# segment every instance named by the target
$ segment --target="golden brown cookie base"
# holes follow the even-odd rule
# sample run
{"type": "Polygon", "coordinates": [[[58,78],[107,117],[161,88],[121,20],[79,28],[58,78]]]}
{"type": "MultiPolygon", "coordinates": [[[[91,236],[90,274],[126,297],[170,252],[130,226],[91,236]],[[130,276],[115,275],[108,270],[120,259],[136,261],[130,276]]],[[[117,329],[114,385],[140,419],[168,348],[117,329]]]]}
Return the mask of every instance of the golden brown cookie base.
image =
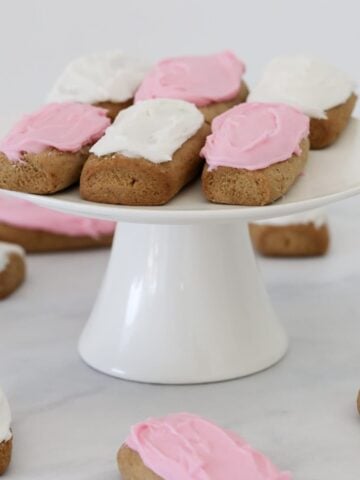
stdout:
{"type": "Polygon", "coordinates": [[[135,451],[131,449],[125,444],[118,450],[117,460],[119,469],[121,474],[122,480],[164,480],[147,467],[144,464],[139,454],[135,451]]]}
{"type": "Polygon", "coordinates": [[[16,253],[8,253],[9,260],[4,270],[0,271],[0,299],[5,298],[11,294],[21,285],[24,280],[26,271],[25,262],[24,258],[20,255],[16,253]]]}
{"type": "Polygon", "coordinates": [[[119,102],[117,103],[108,101],[104,102],[99,102],[93,105],[95,106],[103,108],[107,110],[107,116],[113,121],[121,110],[127,108],[133,104],[133,99],[129,99],[129,100],[123,102],[119,102]]]}
{"type": "Polygon", "coordinates": [[[7,469],[9,465],[11,460],[12,448],[12,437],[11,439],[5,442],[0,443],[0,475],[3,475],[7,469]]]}
{"type": "Polygon", "coordinates": [[[89,147],[85,147],[77,153],[61,152],[55,149],[48,149],[40,153],[25,153],[23,156],[23,161],[14,163],[8,160],[6,156],[0,152],[0,188],[35,194],[50,194],[64,189],[75,183],[79,180],[83,165],[88,156],[89,147]]]}
{"type": "Polygon", "coordinates": [[[357,96],[353,93],[345,103],[325,111],[328,117],[324,119],[310,118],[310,149],[322,149],[334,143],[346,127],[349,121],[357,100],[357,96]]]}
{"type": "Polygon", "coordinates": [[[297,257],[320,256],[326,254],[328,249],[330,236],[328,228],[325,224],[319,227],[310,222],[309,223],[281,225],[273,225],[249,224],[251,238],[255,249],[261,254],[265,256],[280,257],[297,257]]]}
{"type": "Polygon", "coordinates": [[[87,236],[70,236],[37,230],[33,230],[10,226],[6,224],[0,223],[0,241],[4,241],[21,245],[27,252],[36,253],[73,250],[80,249],[106,247],[111,246],[113,235],[104,235],[98,238],[94,238],[87,236]]]}
{"type": "Polygon", "coordinates": [[[242,80],[240,89],[237,95],[231,100],[211,104],[203,107],[199,107],[199,109],[203,114],[205,118],[206,122],[211,123],[214,118],[222,113],[223,113],[231,108],[236,105],[245,102],[249,93],[249,89],[244,81],[242,80]]]}
{"type": "Polygon", "coordinates": [[[165,204],[172,198],[188,183],[198,175],[203,164],[203,159],[200,158],[200,151],[210,130],[209,124],[204,123],[197,133],[189,139],[175,152],[171,161],[156,164],[143,158],[129,158],[120,154],[115,154],[99,157],[91,155],[85,165],[81,176],[80,187],[80,196],[87,200],[102,203],[145,206],[165,204]]]}
{"type": "Polygon", "coordinates": [[[202,187],[204,194],[209,201],[216,203],[237,205],[258,206],[269,204],[281,197],[286,193],[304,169],[307,160],[309,147],[308,139],[304,139],[300,144],[301,150],[301,156],[294,155],[287,160],[272,165],[263,169],[252,171],[241,169],[220,166],[210,172],[206,164],[202,175],[202,187]]]}

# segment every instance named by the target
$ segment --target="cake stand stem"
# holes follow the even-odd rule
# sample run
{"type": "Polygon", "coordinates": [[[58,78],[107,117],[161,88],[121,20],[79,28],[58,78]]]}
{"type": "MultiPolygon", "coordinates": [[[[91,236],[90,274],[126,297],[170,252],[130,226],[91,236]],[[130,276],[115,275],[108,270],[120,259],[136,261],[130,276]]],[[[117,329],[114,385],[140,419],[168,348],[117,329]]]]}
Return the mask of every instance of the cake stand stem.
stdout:
{"type": "Polygon", "coordinates": [[[244,376],[264,369],[276,363],[284,354],[287,348],[287,338],[274,313],[258,271],[248,233],[247,223],[236,222],[230,223],[215,223],[191,225],[153,225],[122,223],[117,225],[111,256],[103,284],[90,318],[80,339],[79,351],[84,361],[94,368],[113,376],[138,381],[170,384],[211,382],[244,376]]]}

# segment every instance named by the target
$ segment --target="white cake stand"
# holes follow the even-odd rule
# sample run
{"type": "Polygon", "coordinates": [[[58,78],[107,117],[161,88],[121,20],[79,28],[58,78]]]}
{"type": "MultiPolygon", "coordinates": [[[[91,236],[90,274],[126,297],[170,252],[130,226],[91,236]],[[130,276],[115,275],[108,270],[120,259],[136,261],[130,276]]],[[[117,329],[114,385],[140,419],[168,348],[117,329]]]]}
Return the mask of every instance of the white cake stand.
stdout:
{"type": "Polygon", "coordinates": [[[79,198],[78,188],[51,196],[40,196],[9,192],[13,195],[59,211],[120,222],[117,227],[109,265],[91,316],[81,336],[79,347],[80,354],[86,363],[98,370],[113,376],[139,381],[172,384],[210,382],[245,376],[271,366],[281,359],[287,349],[287,338],[274,313],[258,271],[248,234],[247,221],[286,215],[313,208],[360,193],[360,121],[354,119],[338,142],[329,149],[311,152],[308,165],[304,174],[285,197],[271,206],[259,207],[239,207],[210,204],[203,198],[198,182],[187,188],[165,207],[129,207],[90,203],[79,198]]]}

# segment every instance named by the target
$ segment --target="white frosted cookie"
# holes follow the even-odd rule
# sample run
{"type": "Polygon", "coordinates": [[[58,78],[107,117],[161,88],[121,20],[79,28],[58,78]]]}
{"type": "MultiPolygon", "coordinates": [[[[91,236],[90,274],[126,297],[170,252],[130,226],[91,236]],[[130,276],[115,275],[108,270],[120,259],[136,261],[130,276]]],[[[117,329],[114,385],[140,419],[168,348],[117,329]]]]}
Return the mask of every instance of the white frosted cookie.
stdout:
{"type": "Polygon", "coordinates": [[[105,134],[90,150],[91,154],[82,172],[80,183],[80,193],[82,198],[95,202],[128,205],[161,205],[166,203],[178,193],[182,188],[199,174],[203,163],[200,153],[210,129],[201,112],[191,103],[180,100],[168,99],[153,99],[142,101],[119,113],[114,123],[106,130],[105,134]]]}
{"type": "Polygon", "coordinates": [[[23,248],[14,244],[4,242],[0,242],[0,299],[5,298],[18,288],[25,278],[25,254],[23,248]]]}
{"type": "Polygon", "coordinates": [[[120,51],[110,51],[101,53],[95,53],[78,58],[69,63],[52,88],[47,98],[48,102],[79,102],[99,105],[109,109],[110,116],[114,118],[119,111],[131,104],[135,93],[149,68],[146,63],[138,59],[126,55],[120,51]]]}
{"type": "Polygon", "coordinates": [[[7,469],[11,460],[12,446],[11,417],[11,414],[9,404],[6,397],[4,393],[0,387],[0,475],[2,475],[7,469]]]}
{"type": "Polygon", "coordinates": [[[276,102],[288,104],[307,114],[311,118],[310,127],[310,143],[312,148],[323,148],[333,143],[345,128],[350,118],[356,102],[355,83],[343,72],[334,66],[314,57],[303,55],[275,57],[266,67],[260,80],[247,97],[249,102],[276,102]]]}
{"type": "Polygon", "coordinates": [[[330,238],[326,215],[323,209],[316,209],[296,214],[257,222],[250,225],[250,232],[254,247],[260,253],[265,256],[284,257],[295,257],[318,256],[324,255],[328,249],[330,238]]]}

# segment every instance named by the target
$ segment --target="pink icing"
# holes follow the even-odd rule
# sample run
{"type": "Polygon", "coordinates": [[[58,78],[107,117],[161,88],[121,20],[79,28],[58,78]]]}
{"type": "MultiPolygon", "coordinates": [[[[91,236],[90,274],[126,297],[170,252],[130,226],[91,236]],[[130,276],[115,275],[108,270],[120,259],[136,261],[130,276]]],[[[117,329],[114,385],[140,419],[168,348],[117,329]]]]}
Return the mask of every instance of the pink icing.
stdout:
{"type": "Polygon", "coordinates": [[[164,480],[291,480],[291,475],[285,472],[281,472],[262,454],[255,450],[242,439],[233,433],[222,429],[214,424],[200,417],[187,413],[171,414],[161,419],[151,418],[132,427],[130,435],[125,442],[132,449],[138,452],[144,464],[164,480]]]}
{"type": "Polygon", "coordinates": [[[305,115],[292,107],[282,104],[260,103],[243,103],[229,110],[215,118],[212,123],[212,134],[207,137],[206,143],[201,152],[211,169],[222,166],[252,170],[261,169],[290,158],[294,153],[298,155],[302,152],[298,144],[309,134],[309,118],[305,115]]]}
{"type": "Polygon", "coordinates": [[[194,56],[171,58],[159,62],[148,74],[143,81],[135,95],[135,102],[155,98],[169,98],[185,100],[200,106],[204,106],[214,102],[224,101],[234,98],[240,89],[242,75],[245,71],[245,65],[232,52],[226,51],[221,53],[205,56],[194,56]]]}
{"type": "Polygon", "coordinates": [[[44,208],[23,200],[1,195],[0,198],[0,223],[4,223],[8,225],[20,228],[42,231],[70,236],[89,236],[95,238],[104,235],[109,235],[114,232],[115,226],[114,222],[85,218],[61,213],[44,208]]]}
{"type": "Polygon", "coordinates": [[[99,139],[110,124],[110,120],[106,117],[106,110],[86,104],[74,103],[52,103],[46,105],[39,110],[31,114],[23,116],[0,142],[0,152],[4,153],[10,161],[16,162],[21,160],[21,156],[23,152],[39,153],[50,147],[66,152],[75,152],[81,149],[84,145],[91,144],[99,139]]]}

